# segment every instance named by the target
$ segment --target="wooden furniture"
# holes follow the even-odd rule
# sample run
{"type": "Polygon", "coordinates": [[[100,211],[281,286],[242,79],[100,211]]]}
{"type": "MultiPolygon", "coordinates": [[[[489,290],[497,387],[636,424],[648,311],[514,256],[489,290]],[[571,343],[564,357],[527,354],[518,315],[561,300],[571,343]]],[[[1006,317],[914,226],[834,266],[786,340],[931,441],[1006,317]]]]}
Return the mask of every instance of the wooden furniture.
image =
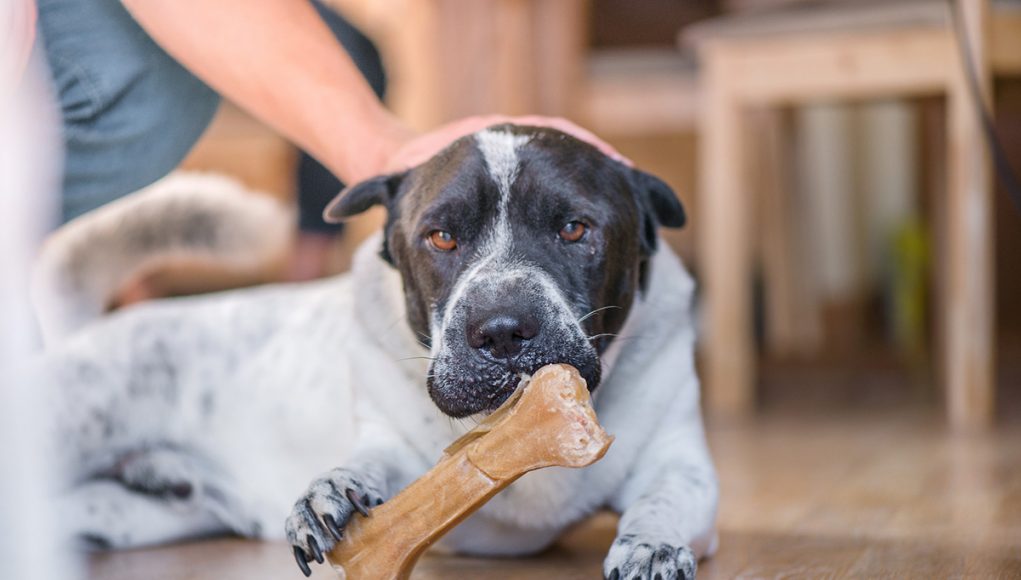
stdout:
{"type": "MultiPolygon", "coordinates": [[[[945,331],[943,352],[935,357],[943,366],[950,422],[960,428],[988,426],[993,415],[994,371],[993,255],[990,174],[984,138],[945,2],[937,0],[868,1],[829,5],[821,3],[759,15],[720,19],[688,29],[682,39],[698,47],[702,68],[700,199],[702,206],[699,251],[706,298],[706,362],[704,373],[709,409],[719,416],[745,415],[754,407],[755,353],[752,334],[751,281],[752,182],[749,178],[749,144],[755,142],[745,122],[750,111],[802,104],[820,100],[943,95],[947,98],[947,194],[944,200],[946,249],[940,260],[945,263],[941,311],[945,331]]],[[[991,75],[1021,72],[1021,12],[1007,8],[990,18],[990,9],[983,0],[961,0],[963,17],[983,100],[988,107],[991,75]]]]}
{"type": "Polygon", "coordinates": [[[603,137],[632,137],[693,132],[697,125],[698,85],[696,61],[689,55],[672,50],[642,49],[605,49],[590,52],[585,60],[584,83],[577,93],[578,110],[571,113],[585,126],[603,137]]]}

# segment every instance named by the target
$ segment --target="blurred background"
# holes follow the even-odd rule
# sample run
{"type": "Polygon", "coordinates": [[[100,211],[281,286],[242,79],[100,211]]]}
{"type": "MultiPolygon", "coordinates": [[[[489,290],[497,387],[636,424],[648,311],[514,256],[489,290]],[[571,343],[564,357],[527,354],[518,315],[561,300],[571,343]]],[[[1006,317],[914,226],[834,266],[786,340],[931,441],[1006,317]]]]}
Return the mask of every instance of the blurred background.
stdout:
{"type": "MultiPolygon", "coordinates": [[[[637,164],[671,183],[690,213],[686,230],[664,233],[699,281],[700,365],[710,437],[723,489],[720,556],[701,567],[705,578],[776,576],[795,570],[806,577],[1021,577],[1021,295],[1021,213],[995,175],[991,143],[998,140],[1010,166],[1021,169],[1021,0],[333,0],[329,3],[369,37],[381,55],[387,78],[386,103],[408,123],[423,130],[463,116],[487,113],[562,115],[596,132],[637,164]]],[[[228,103],[181,167],[220,172],[286,200],[297,199],[299,151],[228,103]]],[[[288,265],[278,262],[255,274],[176,270],[155,273],[167,293],[184,294],[281,279],[288,265]]],[[[543,558],[595,571],[612,536],[613,520],[598,520],[543,558]]],[[[239,574],[237,551],[185,546],[157,562],[185,572],[201,560],[202,576],[239,574]]],[[[346,271],[353,250],[383,219],[378,208],[349,223],[332,244],[328,271],[346,271]]],[[[153,554],[144,552],[94,557],[90,571],[102,578],[150,577],[153,554]]],[[[247,553],[259,573],[290,567],[284,550],[247,553]]],[[[449,573],[438,560],[426,560],[422,578],[449,573]]],[[[459,573],[485,573],[484,564],[464,564],[459,573]]]]}

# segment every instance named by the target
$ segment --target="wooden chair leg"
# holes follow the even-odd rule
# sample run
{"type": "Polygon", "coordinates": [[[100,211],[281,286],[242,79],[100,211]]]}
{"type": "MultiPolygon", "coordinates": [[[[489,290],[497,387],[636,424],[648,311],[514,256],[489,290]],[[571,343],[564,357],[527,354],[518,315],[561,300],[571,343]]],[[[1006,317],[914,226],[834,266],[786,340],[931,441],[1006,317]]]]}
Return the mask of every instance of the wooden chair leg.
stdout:
{"type": "MultiPolygon", "coordinates": [[[[983,428],[991,423],[994,410],[994,319],[993,226],[989,157],[974,99],[968,87],[963,67],[957,61],[948,90],[948,192],[946,221],[947,275],[945,298],[946,331],[944,359],[949,419],[953,427],[965,429],[983,428]]],[[[982,44],[986,2],[965,1],[965,22],[984,95],[988,107],[990,80],[982,44]]]]}
{"type": "Polygon", "coordinates": [[[703,102],[708,109],[703,116],[700,159],[702,184],[699,202],[702,208],[700,212],[699,267],[703,274],[705,305],[704,335],[705,363],[703,375],[706,385],[707,407],[711,414],[719,416],[739,416],[748,414],[754,406],[754,358],[751,303],[750,205],[744,197],[746,165],[741,128],[741,107],[726,89],[724,75],[709,62],[703,102]]]}
{"type": "Polygon", "coordinates": [[[803,204],[797,198],[793,169],[795,156],[791,111],[778,108],[768,108],[753,112],[755,123],[754,130],[761,138],[750,141],[756,149],[747,151],[748,161],[756,167],[753,178],[757,186],[760,251],[765,294],[766,348],[769,353],[781,356],[803,356],[817,351],[822,340],[821,310],[811,270],[805,266],[810,260],[803,204]]]}

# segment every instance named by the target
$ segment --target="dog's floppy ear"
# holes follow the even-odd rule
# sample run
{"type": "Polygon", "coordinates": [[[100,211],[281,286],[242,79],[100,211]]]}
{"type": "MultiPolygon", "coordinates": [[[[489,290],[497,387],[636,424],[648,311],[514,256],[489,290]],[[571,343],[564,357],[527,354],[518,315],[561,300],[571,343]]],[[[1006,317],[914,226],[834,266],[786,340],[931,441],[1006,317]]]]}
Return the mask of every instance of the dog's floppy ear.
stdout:
{"type": "Polygon", "coordinates": [[[682,228],[686,222],[686,213],[680,201],[672,189],[664,182],[651,174],[635,169],[629,169],[631,185],[635,194],[642,216],[642,246],[644,251],[649,254],[656,250],[657,227],[682,228]]]}
{"type": "Polygon", "coordinates": [[[400,184],[407,172],[374,177],[346,188],[326,206],[323,216],[325,221],[331,223],[338,223],[345,219],[361,213],[376,205],[381,204],[389,207],[397,195],[400,184]]]}
{"type": "Polygon", "coordinates": [[[674,228],[680,228],[685,225],[687,217],[683,206],[671,187],[657,177],[643,171],[632,169],[632,179],[639,193],[644,196],[658,224],[665,227],[674,228]]]}

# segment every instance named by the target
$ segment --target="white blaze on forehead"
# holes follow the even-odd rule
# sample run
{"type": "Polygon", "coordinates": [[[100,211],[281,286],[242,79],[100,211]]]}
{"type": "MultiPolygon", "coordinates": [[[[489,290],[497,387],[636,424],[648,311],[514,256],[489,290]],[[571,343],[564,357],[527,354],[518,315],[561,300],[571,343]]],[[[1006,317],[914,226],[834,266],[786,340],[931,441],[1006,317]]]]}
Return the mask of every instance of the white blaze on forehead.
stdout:
{"type": "Polygon", "coordinates": [[[511,244],[510,222],[507,216],[512,186],[519,173],[519,163],[517,149],[529,141],[530,136],[491,130],[484,130],[475,135],[476,142],[483,156],[490,176],[498,187],[499,196],[497,213],[494,224],[480,254],[480,263],[490,262],[507,253],[511,244]]]}
{"type": "Polygon", "coordinates": [[[510,194],[510,188],[518,174],[519,162],[516,150],[530,140],[529,136],[500,131],[486,130],[480,132],[475,135],[476,142],[483,156],[490,175],[497,184],[501,197],[501,210],[505,208],[510,194]]]}

